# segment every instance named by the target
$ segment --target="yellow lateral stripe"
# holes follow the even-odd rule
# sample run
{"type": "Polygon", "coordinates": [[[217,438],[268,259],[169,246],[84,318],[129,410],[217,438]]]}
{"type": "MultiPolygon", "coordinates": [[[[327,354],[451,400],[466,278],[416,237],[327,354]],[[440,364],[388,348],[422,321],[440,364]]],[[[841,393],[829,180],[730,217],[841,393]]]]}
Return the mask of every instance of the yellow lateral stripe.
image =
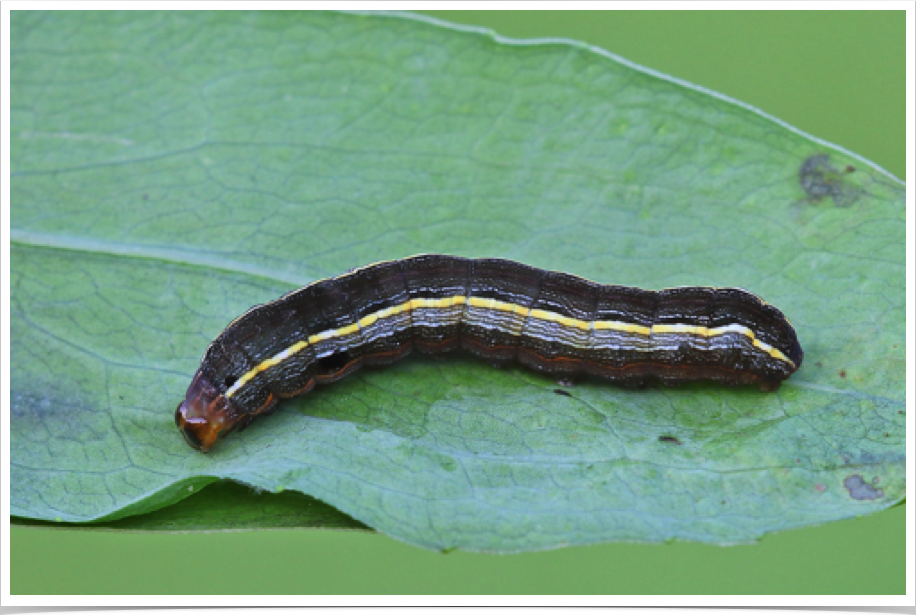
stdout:
{"type": "Polygon", "coordinates": [[[438,309],[464,305],[481,309],[513,313],[525,317],[558,324],[565,327],[583,330],[607,330],[637,335],[649,338],[653,334],[684,334],[710,338],[732,333],[739,333],[752,341],[753,346],[765,352],[776,359],[795,366],[781,351],[759,340],[751,329],[739,324],[732,324],[713,328],[684,324],[657,324],[648,326],[617,321],[587,321],[540,309],[530,309],[520,305],[489,298],[456,295],[443,298],[416,298],[397,305],[388,307],[363,317],[358,322],[336,329],[327,330],[310,336],[307,341],[299,341],[285,350],[262,362],[239,378],[225,393],[226,398],[230,397],[260,373],[278,364],[309,346],[323,341],[352,335],[384,319],[417,309],[438,309]]]}
{"type": "Polygon", "coordinates": [[[556,313],[538,309],[532,309],[528,315],[533,318],[547,322],[555,322],[569,328],[576,328],[582,330],[590,330],[594,323],[584,321],[574,318],[564,316],[556,313]]]}
{"type": "Polygon", "coordinates": [[[756,335],[751,329],[739,324],[731,324],[713,328],[683,324],[658,324],[651,327],[652,334],[661,333],[682,333],[707,337],[715,337],[730,333],[738,333],[750,339],[755,347],[761,349],[775,359],[788,363],[794,367],[794,363],[779,350],[757,339],[756,335]]]}
{"type": "Polygon", "coordinates": [[[794,368],[796,367],[794,363],[779,350],[765,343],[760,341],[754,337],[752,341],[754,346],[768,353],[772,357],[789,364],[794,368]]]}
{"type": "Polygon", "coordinates": [[[465,305],[467,297],[460,295],[454,295],[456,296],[436,299],[428,299],[420,298],[412,299],[404,305],[409,304],[410,309],[423,308],[439,308],[452,307],[456,305],[465,305]]]}
{"type": "Polygon", "coordinates": [[[528,316],[530,312],[529,309],[519,305],[501,301],[496,299],[490,298],[471,297],[468,303],[471,307],[489,309],[514,313],[523,316],[528,316]]]}
{"type": "Polygon", "coordinates": [[[703,336],[708,336],[708,329],[705,327],[693,325],[673,324],[654,324],[651,328],[651,333],[682,333],[693,334],[703,336]]]}
{"type": "Polygon", "coordinates": [[[308,342],[304,341],[299,341],[283,351],[264,361],[243,375],[226,391],[225,395],[228,399],[243,386],[261,372],[265,371],[271,367],[279,364],[286,359],[292,356],[308,346],[308,342]]]}

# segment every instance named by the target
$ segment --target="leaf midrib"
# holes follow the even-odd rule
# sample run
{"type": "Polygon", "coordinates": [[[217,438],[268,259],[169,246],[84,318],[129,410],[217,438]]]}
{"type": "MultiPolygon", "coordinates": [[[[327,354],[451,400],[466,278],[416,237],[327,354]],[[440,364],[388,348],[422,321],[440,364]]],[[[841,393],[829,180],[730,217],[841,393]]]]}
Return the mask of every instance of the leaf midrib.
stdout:
{"type": "Polygon", "coordinates": [[[10,243],[30,247],[46,248],[107,256],[114,256],[157,261],[186,266],[220,271],[237,275],[241,274],[271,282],[300,287],[315,280],[302,276],[288,275],[239,261],[230,260],[219,254],[158,247],[145,244],[130,244],[87,238],[66,234],[56,234],[37,232],[10,228],[10,243]]]}

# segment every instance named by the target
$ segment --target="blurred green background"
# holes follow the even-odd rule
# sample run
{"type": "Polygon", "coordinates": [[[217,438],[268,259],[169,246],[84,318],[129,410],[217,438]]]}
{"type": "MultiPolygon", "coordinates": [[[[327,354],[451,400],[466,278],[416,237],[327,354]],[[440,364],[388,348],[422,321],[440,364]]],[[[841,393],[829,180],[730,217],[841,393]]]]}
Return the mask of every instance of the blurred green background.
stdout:
{"type": "MultiPolygon", "coordinates": [[[[495,556],[457,552],[445,555],[419,550],[380,535],[355,532],[297,530],[164,535],[13,528],[11,532],[11,592],[15,594],[336,594],[466,593],[633,594],[901,594],[905,592],[905,504],[873,516],[769,536],[758,545],[723,547],[679,543],[667,545],[610,544],[507,556],[495,556]]],[[[902,178],[905,164],[905,12],[568,12],[434,11],[427,14],[453,22],[484,26],[514,38],[557,37],[578,39],[609,50],[632,61],[747,102],[815,136],[840,145],[871,160],[902,178]]]]}

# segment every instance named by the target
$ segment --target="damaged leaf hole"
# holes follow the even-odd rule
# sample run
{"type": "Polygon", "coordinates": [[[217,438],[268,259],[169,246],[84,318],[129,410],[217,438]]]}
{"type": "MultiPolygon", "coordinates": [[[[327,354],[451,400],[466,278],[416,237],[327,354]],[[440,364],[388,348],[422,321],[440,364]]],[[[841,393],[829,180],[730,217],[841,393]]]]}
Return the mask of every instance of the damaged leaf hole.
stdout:
{"type": "Polygon", "coordinates": [[[843,169],[839,169],[833,165],[829,154],[816,154],[809,157],[803,162],[798,171],[799,182],[806,195],[809,203],[820,203],[825,198],[832,199],[836,207],[850,207],[859,199],[861,190],[847,184],[846,176],[857,170],[849,164],[843,169]]]}
{"type": "Polygon", "coordinates": [[[879,481],[879,477],[874,477],[870,483],[865,481],[861,475],[856,474],[848,476],[843,483],[852,498],[858,500],[872,500],[881,498],[885,495],[882,489],[875,487],[879,481]]]}

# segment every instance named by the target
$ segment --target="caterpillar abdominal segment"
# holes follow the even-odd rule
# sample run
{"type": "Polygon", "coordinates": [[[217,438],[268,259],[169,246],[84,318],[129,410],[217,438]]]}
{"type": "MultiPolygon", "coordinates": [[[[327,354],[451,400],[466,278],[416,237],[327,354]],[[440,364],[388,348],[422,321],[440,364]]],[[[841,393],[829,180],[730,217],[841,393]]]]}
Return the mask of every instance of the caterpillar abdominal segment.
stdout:
{"type": "Polygon", "coordinates": [[[335,381],[366,365],[390,364],[415,350],[434,354],[462,348],[495,364],[517,361],[536,370],[563,378],[585,373],[634,387],[657,381],[667,385],[706,379],[731,386],[754,384],[765,390],[774,390],[802,364],[803,353],[794,330],[782,312],[747,291],[734,288],[684,287],[654,291],[599,284],[567,274],[543,270],[502,259],[470,259],[440,255],[421,255],[401,260],[381,262],[306,286],[265,305],[254,307],[233,322],[211,343],[174,418],[189,445],[206,452],[219,438],[271,411],[281,399],[302,395],[317,385],[335,381]]]}

